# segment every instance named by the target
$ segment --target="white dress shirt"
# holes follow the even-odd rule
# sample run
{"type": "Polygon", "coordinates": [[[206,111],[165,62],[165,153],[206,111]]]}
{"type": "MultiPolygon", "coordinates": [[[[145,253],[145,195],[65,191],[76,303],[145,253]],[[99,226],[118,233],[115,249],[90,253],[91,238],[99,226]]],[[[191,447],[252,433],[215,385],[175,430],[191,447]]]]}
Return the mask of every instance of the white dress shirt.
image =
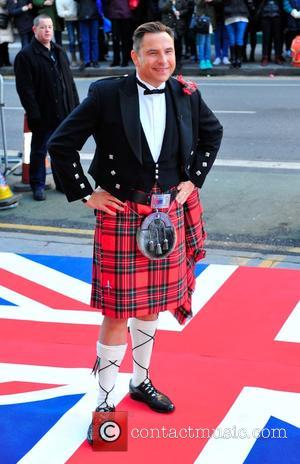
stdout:
{"type": "MultiPolygon", "coordinates": [[[[138,91],[140,119],[151,154],[155,163],[157,163],[161,151],[164,135],[166,124],[166,101],[164,93],[158,94],[144,95],[144,89],[137,84],[138,91]]],[[[138,80],[148,87],[151,91],[156,88],[141,79],[137,73],[138,80]]],[[[156,89],[164,89],[166,84],[163,83],[156,89]]]]}

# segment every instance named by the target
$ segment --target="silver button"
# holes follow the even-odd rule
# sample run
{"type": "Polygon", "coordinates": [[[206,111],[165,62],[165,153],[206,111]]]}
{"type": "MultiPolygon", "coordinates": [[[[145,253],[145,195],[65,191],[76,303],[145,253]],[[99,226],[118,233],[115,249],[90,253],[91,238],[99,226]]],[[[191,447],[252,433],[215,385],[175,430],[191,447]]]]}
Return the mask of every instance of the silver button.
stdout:
{"type": "Polygon", "coordinates": [[[112,176],[113,176],[117,173],[113,170],[110,172],[112,176]]]}
{"type": "Polygon", "coordinates": [[[73,164],[74,169],[75,168],[77,167],[77,163],[75,161],[73,164]]]}
{"type": "Polygon", "coordinates": [[[75,174],[75,179],[78,179],[80,177],[78,173],[75,174]]]}
{"type": "Polygon", "coordinates": [[[199,169],[197,172],[196,170],[196,175],[199,176],[201,175],[201,171],[199,169]]]}
{"type": "Polygon", "coordinates": [[[120,189],[120,184],[116,184],[115,187],[116,189],[120,189]]]}
{"type": "Polygon", "coordinates": [[[193,149],[190,154],[192,156],[194,153],[193,149]]]}
{"type": "Polygon", "coordinates": [[[207,167],[207,162],[203,162],[202,165],[203,167],[207,167]]]}
{"type": "Polygon", "coordinates": [[[159,166],[159,164],[156,164],[156,168],[160,167],[159,166]]]}
{"type": "Polygon", "coordinates": [[[190,165],[188,165],[187,167],[188,171],[190,169],[190,165]]]}
{"type": "Polygon", "coordinates": [[[81,183],[80,186],[81,189],[84,189],[85,188],[85,184],[83,183],[81,183]]]}
{"type": "Polygon", "coordinates": [[[113,160],[114,159],[114,155],[110,154],[109,155],[109,159],[113,160]]]}
{"type": "Polygon", "coordinates": [[[160,172],[159,171],[157,168],[155,171],[156,174],[160,172]]]}
{"type": "Polygon", "coordinates": [[[205,152],[205,156],[208,157],[210,156],[210,152],[205,152]]]}
{"type": "Polygon", "coordinates": [[[160,177],[157,175],[156,174],[155,179],[158,179],[160,177]]]}

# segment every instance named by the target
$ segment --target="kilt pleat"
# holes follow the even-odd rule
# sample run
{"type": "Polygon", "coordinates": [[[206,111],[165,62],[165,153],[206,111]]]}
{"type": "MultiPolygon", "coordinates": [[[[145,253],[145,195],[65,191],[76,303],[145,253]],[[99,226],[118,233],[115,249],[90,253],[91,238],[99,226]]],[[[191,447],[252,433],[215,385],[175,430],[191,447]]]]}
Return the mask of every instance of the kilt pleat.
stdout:
{"type": "MultiPolygon", "coordinates": [[[[191,298],[195,285],[194,269],[195,263],[205,255],[203,248],[205,236],[202,218],[202,208],[196,187],[183,206],[174,201],[169,212],[169,216],[176,228],[177,240],[175,248],[169,256],[160,260],[150,260],[141,253],[137,246],[136,237],[137,230],[144,218],[153,211],[150,207],[127,201],[123,212],[117,212],[116,217],[97,210],[94,240],[93,271],[91,302],[91,306],[101,310],[102,314],[114,318],[120,319],[154,314],[167,310],[172,312],[180,324],[184,323],[188,317],[192,317],[191,306],[191,298]]],[[[153,192],[158,193],[160,189],[154,188],[153,192]]]]}

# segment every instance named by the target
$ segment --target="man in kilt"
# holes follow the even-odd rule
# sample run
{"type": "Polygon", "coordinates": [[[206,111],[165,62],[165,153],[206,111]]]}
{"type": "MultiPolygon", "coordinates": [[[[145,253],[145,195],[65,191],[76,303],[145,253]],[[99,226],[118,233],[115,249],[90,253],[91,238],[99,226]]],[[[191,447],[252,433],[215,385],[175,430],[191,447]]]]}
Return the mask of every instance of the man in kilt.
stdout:
{"type": "MultiPolygon", "coordinates": [[[[160,311],[170,310],[182,325],[191,315],[191,296],[195,286],[194,269],[195,262],[204,256],[203,246],[204,236],[199,190],[216,157],[222,139],[222,126],[202,99],[195,84],[171,77],[175,67],[174,40],[172,30],[158,21],[140,25],[134,33],[131,56],[137,70],[132,75],[100,80],[91,85],[88,97],[73,111],[52,136],[48,149],[69,201],[82,200],[87,207],[95,210],[96,218],[91,306],[100,309],[104,317],[97,346],[97,357],[93,371],[98,374],[99,390],[97,411],[114,411],[114,388],[118,371],[127,347],[127,326],[128,318],[132,342],[133,374],[129,387],[131,398],[145,403],[155,411],[166,413],[174,411],[174,405],[170,399],[154,387],[149,376],[149,366],[160,311]],[[166,233],[168,227],[162,228],[164,235],[161,244],[158,239],[159,231],[154,227],[154,237],[148,237],[145,253],[142,231],[145,219],[155,211],[164,212],[171,222],[175,231],[169,242],[166,233]],[[92,133],[96,142],[96,151],[89,170],[96,183],[96,189],[92,188],[82,169],[78,152],[92,133]]],[[[92,426],[88,431],[88,440],[92,443],[92,426]]]]}

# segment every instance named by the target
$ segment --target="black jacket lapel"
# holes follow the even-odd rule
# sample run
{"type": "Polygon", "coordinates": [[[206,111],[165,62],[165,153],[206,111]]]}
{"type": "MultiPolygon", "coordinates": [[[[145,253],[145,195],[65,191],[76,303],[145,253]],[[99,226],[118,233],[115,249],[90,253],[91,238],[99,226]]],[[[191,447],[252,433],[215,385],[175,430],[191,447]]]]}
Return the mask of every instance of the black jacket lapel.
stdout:
{"type": "Polygon", "coordinates": [[[181,151],[182,157],[184,161],[189,159],[192,147],[193,141],[192,109],[191,108],[190,98],[186,95],[184,93],[181,86],[174,78],[170,78],[168,82],[169,87],[173,95],[179,126],[179,130],[181,151]]]}
{"type": "Polygon", "coordinates": [[[121,111],[124,129],[129,143],[132,149],[134,154],[142,165],[141,135],[141,129],[139,112],[139,108],[138,93],[135,80],[135,74],[132,74],[125,79],[124,85],[121,86],[119,90],[120,96],[120,101],[121,111]]]}

